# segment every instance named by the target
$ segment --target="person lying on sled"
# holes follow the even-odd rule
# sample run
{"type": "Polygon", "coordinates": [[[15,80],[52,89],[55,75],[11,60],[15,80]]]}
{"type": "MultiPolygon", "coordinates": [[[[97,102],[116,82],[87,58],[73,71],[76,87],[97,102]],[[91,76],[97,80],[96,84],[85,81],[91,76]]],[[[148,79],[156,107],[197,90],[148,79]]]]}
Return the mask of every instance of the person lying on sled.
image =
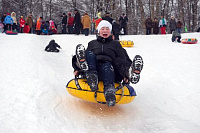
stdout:
{"type": "Polygon", "coordinates": [[[131,83],[136,83],[138,82],[140,77],[140,73],[143,67],[143,61],[141,56],[137,55],[135,57],[132,63],[125,49],[123,49],[119,42],[112,39],[111,30],[112,32],[112,26],[108,21],[104,20],[102,20],[97,27],[98,33],[97,39],[93,40],[89,42],[86,51],[85,50],[84,46],[80,44],[76,46],[76,54],[72,59],[72,65],[75,70],[74,71],[74,75],[77,76],[79,75],[81,71],[85,71],[85,77],[87,80],[87,82],[91,89],[91,91],[97,91],[98,89],[98,81],[103,81],[104,87],[104,93],[107,105],[110,106],[114,106],[116,102],[115,91],[114,83],[118,81],[122,81],[122,78],[126,83],[133,82],[131,83]]]}

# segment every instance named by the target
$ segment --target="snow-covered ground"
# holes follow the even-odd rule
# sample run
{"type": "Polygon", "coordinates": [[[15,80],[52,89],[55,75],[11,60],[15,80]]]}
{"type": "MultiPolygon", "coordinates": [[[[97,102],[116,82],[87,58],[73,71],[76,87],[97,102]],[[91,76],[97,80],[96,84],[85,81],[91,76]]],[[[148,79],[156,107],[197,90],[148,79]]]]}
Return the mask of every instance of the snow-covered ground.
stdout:
{"type": "MultiPolygon", "coordinates": [[[[86,46],[90,40],[95,39],[94,34],[87,37],[83,35],[63,35],[41,36],[30,34],[7,35],[0,33],[0,133],[80,133],[99,133],[106,132],[110,133],[114,132],[119,133],[200,133],[200,43],[194,45],[190,45],[171,42],[171,35],[130,35],[121,37],[121,40],[132,40],[135,44],[133,48],[126,48],[129,54],[132,59],[136,54],[140,54],[144,60],[144,68],[141,74],[141,78],[139,83],[133,86],[137,93],[137,97],[132,103],[124,105],[118,105],[114,107],[109,107],[100,104],[87,102],[71,96],[66,90],[65,86],[69,80],[73,78],[73,70],[71,66],[71,58],[74,53],[76,45],[81,43],[86,46]],[[44,51],[45,47],[52,38],[62,47],[61,53],[48,53],[44,51]]],[[[200,33],[182,34],[182,38],[189,37],[194,37],[200,40],[200,33]]]]}

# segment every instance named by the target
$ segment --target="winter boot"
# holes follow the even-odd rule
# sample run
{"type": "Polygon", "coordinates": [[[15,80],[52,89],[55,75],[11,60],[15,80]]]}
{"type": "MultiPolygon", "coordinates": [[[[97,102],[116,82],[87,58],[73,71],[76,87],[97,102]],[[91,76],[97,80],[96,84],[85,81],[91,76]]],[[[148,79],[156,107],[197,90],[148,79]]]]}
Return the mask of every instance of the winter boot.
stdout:
{"type": "Polygon", "coordinates": [[[130,73],[132,73],[130,75],[130,79],[131,83],[135,84],[139,82],[140,77],[140,73],[143,68],[143,60],[141,56],[140,55],[136,55],[133,60],[131,67],[131,69],[132,69],[130,73]]]}
{"type": "Polygon", "coordinates": [[[80,69],[85,71],[88,70],[88,66],[86,61],[85,48],[82,44],[78,44],[76,47],[76,55],[77,61],[80,67],[80,69]]]}
{"type": "Polygon", "coordinates": [[[105,93],[106,104],[110,107],[111,106],[115,106],[116,102],[115,91],[114,85],[108,85],[110,86],[106,86],[104,89],[105,93]]]}
{"type": "Polygon", "coordinates": [[[86,71],[86,76],[87,82],[90,87],[91,91],[95,92],[96,91],[98,90],[98,76],[96,71],[86,71]]]}

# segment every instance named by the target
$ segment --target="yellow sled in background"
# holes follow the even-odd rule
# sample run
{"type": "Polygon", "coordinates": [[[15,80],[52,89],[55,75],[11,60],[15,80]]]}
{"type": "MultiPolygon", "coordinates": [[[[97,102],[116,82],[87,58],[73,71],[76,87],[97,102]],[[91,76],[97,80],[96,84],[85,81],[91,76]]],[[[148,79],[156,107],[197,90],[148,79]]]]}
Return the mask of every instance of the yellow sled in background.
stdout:
{"type": "Polygon", "coordinates": [[[119,41],[122,47],[133,47],[134,45],[133,41],[127,40],[129,41],[123,40],[121,41],[119,41]]]}
{"type": "MultiPolygon", "coordinates": [[[[87,83],[86,79],[80,79],[77,78],[70,80],[66,86],[67,90],[71,95],[81,99],[84,100],[97,103],[106,104],[106,101],[104,96],[103,83],[102,81],[99,82],[98,87],[99,88],[97,92],[92,92],[88,84],[87,83]]],[[[136,95],[135,91],[132,87],[132,90],[126,86],[122,86],[121,84],[117,83],[115,83],[116,93],[116,104],[125,104],[129,103],[133,101],[136,95]]]]}

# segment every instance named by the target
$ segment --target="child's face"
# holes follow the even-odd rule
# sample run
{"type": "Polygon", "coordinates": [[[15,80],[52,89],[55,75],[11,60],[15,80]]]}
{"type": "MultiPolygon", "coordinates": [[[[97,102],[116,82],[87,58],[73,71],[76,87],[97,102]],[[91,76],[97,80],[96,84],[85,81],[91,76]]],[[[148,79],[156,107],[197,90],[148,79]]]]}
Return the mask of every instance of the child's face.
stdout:
{"type": "Polygon", "coordinates": [[[107,27],[102,27],[99,32],[99,35],[104,38],[108,38],[111,34],[111,32],[109,28],[107,27]]]}

